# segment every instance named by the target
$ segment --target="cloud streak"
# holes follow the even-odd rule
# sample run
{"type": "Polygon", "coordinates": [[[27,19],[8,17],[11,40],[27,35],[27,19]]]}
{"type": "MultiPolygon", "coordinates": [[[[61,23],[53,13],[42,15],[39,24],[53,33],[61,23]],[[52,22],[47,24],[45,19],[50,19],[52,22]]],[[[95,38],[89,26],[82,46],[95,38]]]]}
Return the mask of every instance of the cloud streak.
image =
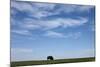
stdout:
{"type": "Polygon", "coordinates": [[[70,38],[77,39],[83,34],[80,32],[69,33],[65,34],[60,32],[51,31],[47,31],[47,33],[46,31],[44,35],[43,33],[43,36],[53,38],[70,38]]]}
{"type": "Polygon", "coordinates": [[[56,19],[45,20],[41,20],[27,19],[29,20],[25,19],[22,24],[20,21],[20,25],[19,23],[20,28],[33,29],[39,29],[37,28],[44,29],[48,29],[49,30],[50,29],[54,29],[59,27],[64,28],[70,27],[79,26],[84,24],[88,22],[89,21],[85,18],[74,19],[70,18],[65,18],[67,19],[63,18],[54,18],[56,19]]]}
{"type": "Polygon", "coordinates": [[[61,33],[56,32],[52,31],[47,31],[44,35],[44,36],[54,38],[64,38],[65,36],[61,33]]]}
{"type": "Polygon", "coordinates": [[[31,33],[27,30],[13,30],[10,32],[22,35],[31,35],[31,33]]]}

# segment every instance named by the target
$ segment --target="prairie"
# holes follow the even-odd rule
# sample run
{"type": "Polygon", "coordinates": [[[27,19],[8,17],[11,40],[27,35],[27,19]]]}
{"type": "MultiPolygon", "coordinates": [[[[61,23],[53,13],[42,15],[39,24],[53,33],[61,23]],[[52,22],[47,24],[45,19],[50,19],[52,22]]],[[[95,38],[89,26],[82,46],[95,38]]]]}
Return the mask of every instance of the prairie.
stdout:
{"type": "Polygon", "coordinates": [[[45,60],[33,61],[35,60],[31,61],[23,61],[11,62],[11,67],[22,66],[26,66],[35,65],[39,65],[52,64],[56,64],[65,63],[69,63],[82,62],[86,62],[95,61],[95,57],[89,57],[85,58],[79,58],[65,59],[61,59],[49,60],[45,60]]]}

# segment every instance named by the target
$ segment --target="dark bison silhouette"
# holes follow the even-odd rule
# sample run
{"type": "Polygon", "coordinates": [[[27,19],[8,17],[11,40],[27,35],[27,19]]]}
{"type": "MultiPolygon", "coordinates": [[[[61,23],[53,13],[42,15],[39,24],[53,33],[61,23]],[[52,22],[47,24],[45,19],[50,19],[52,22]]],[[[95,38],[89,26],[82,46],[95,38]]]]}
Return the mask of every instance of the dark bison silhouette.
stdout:
{"type": "Polygon", "coordinates": [[[47,60],[53,60],[55,59],[51,56],[47,56],[47,60]]]}

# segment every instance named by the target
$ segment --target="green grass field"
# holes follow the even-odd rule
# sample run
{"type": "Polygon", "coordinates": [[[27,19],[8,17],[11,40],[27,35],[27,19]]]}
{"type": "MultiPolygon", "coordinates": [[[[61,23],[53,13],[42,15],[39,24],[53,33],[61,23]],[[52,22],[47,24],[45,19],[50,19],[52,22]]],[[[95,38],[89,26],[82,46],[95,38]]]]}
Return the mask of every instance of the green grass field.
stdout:
{"type": "Polygon", "coordinates": [[[36,65],[40,65],[49,64],[55,64],[64,63],[68,63],[81,62],[86,62],[95,61],[95,57],[90,57],[86,58],[79,58],[67,59],[63,59],[51,60],[47,60],[33,61],[23,61],[15,62],[11,62],[11,67],[22,66],[36,65]]]}

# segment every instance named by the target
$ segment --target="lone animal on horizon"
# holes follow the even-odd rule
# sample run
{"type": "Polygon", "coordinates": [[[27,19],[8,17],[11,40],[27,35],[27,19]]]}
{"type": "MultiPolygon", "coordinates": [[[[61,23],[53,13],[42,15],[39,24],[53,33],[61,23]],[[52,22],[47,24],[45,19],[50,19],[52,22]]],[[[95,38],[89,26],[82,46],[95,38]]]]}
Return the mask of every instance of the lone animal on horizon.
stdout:
{"type": "Polygon", "coordinates": [[[47,60],[53,60],[55,59],[51,56],[47,56],[47,60]]]}

